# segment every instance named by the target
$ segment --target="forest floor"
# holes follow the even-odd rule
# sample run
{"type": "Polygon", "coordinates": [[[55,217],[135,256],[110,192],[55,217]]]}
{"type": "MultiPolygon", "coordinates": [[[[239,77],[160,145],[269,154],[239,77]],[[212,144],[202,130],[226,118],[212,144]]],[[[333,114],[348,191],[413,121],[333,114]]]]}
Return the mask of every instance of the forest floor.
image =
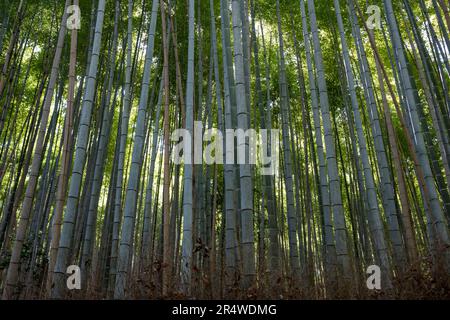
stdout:
{"type": "MultiPolygon", "coordinates": [[[[148,273],[144,273],[142,278],[134,280],[131,286],[133,290],[129,295],[129,299],[142,300],[185,300],[217,300],[222,299],[229,300],[450,300],[450,276],[441,268],[427,269],[427,271],[414,267],[409,267],[402,276],[397,276],[392,282],[392,288],[380,290],[368,290],[365,281],[353,286],[352,289],[344,288],[337,288],[334,293],[325,293],[324,285],[309,286],[293,285],[291,279],[281,278],[277,279],[274,285],[270,286],[259,285],[259,288],[253,287],[247,290],[242,290],[236,285],[227,290],[220,290],[220,283],[218,288],[213,290],[207,277],[203,277],[203,280],[196,279],[191,296],[186,296],[178,290],[173,290],[165,296],[161,295],[161,286],[159,280],[151,280],[148,273]],[[225,292],[222,296],[219,292],[225,292]]],[[[99,290],[91,290],[87,293],[82,291],[73,295],[70,299],[105,299],[104,294],[99,290]]],[[[158,272],[153,274],[153,278],[161,279],[158,272]]]]}

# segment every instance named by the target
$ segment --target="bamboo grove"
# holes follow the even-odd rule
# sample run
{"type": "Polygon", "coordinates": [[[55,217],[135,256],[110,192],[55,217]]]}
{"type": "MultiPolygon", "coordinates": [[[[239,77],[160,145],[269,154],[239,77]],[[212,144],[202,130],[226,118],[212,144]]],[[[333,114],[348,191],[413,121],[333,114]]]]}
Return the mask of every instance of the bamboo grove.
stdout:
{"type": "MultiPolygon", "coordinates": [[[[0,290],[3,299],[71,299],[238,298],[315,299],[397,297],[410,298],[450,298],[450,246],[450,63],[450,6],[447,0],[74,0],[0,0],[0,290]],[[269,140],[269,151],[277,156],[280,164],[274,175],[262,175],[264,165],[248,163],[174,163],[177,142],[171,133],[180,127],[197,137],[196,124],[201,123],[200,135],[208,129],[277,130],[277,139],[269,140]],[[367,289],[367,267],[374,265],[380,267],[382,290],[367,289]],[[79,266],[82,288],[68,289],[69,266],[79,266]],[[72,27],[75,14],[81,14],[80,26],[72,27]]],[[[251,154],[248,139],[236,146],[251,154]]],[[[184,160],[194,156],[193,149],[183,149],[184,160]]]]}

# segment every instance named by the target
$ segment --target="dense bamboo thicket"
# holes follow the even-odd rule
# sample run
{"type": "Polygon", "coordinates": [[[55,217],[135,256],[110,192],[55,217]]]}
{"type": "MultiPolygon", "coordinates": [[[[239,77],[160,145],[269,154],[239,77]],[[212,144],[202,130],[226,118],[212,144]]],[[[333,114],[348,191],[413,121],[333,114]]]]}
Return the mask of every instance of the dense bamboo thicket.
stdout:
{"type": "Polygon", "coordinates": [[[68,0],[0,0],[0,290],[3,299],[135,299],[178,298],[213,299],[231,298],[318,299],[355,298],[450,298],[450,4],[444,0],[68,0]],[[381,288],[375,290],[366,284],[374,265],[380,268],[381,288]],[[252,133],[266,132],[266,144],[254,147],[252,133]],[[233,130],[249,133],[244,138],[224,133],[233,130]]]}

